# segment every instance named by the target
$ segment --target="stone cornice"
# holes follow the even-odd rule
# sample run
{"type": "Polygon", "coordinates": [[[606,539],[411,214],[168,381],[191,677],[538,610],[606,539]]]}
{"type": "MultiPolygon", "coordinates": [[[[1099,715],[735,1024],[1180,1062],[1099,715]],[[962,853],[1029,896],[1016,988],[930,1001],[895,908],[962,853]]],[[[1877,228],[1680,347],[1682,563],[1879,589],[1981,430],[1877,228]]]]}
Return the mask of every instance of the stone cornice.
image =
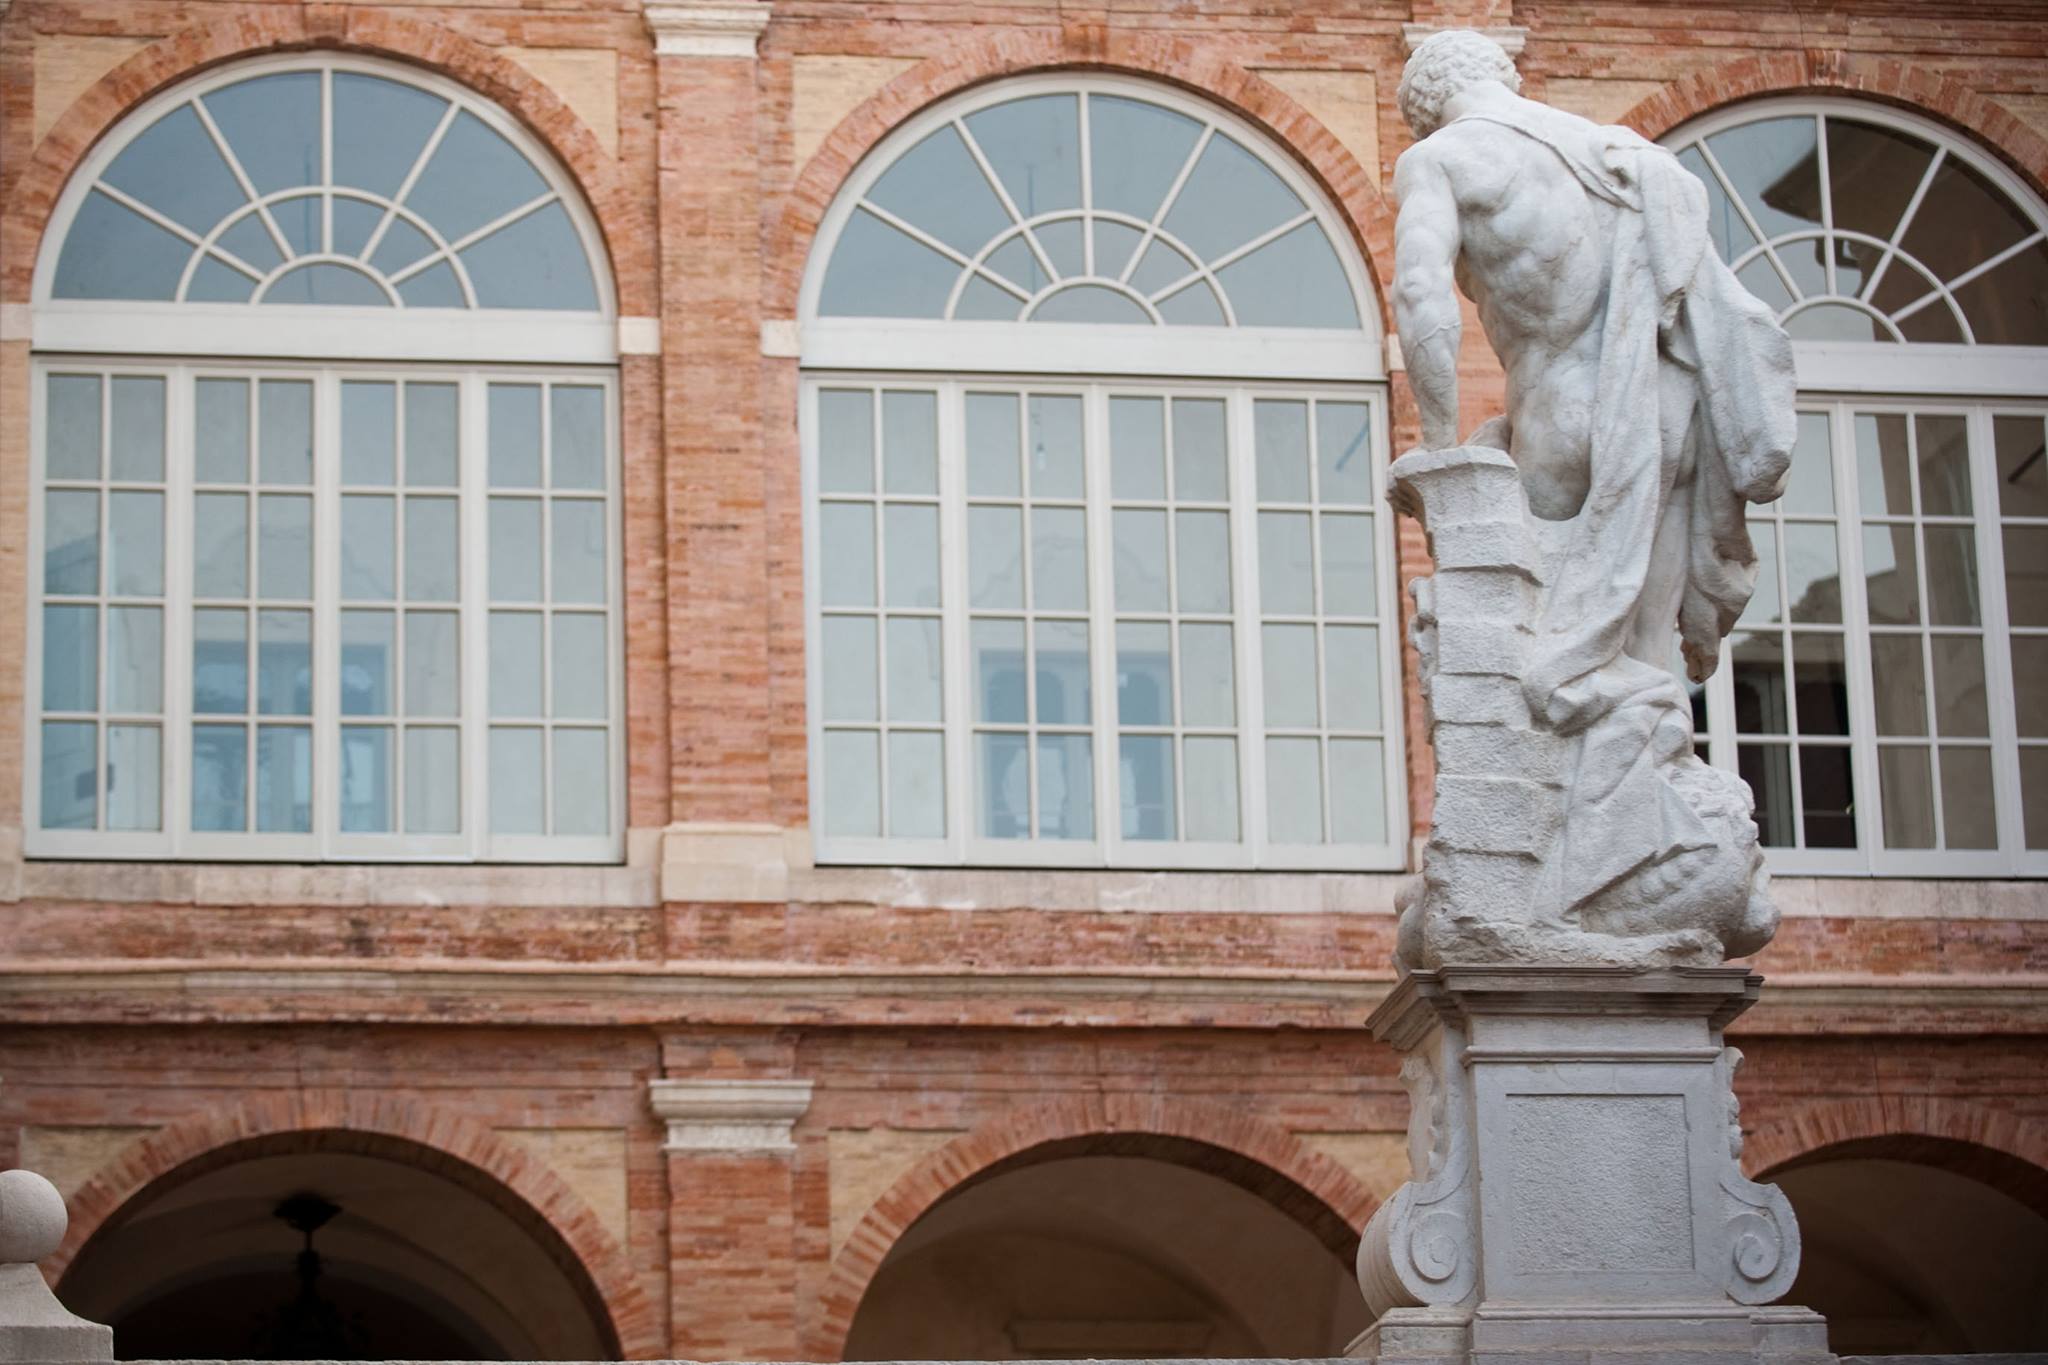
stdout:
{"type": "MultiPolygon", "coordinates": [[[[1481,26],[1476,31],[1491,39],[1504,49],[1511,58],[1519,56],[1524,51],[1529,31],[1526,27],[1515,25],[1481,26]]],[[[1448,26],[1410,22],[1403,25],[1403,39],[1406,50],[1412,52],[1428,37],[1445,30],[1448,26]]]]}
{"type": "Polygon", "coordinates": [[[666,1151],[779,1152],[793,1151],[792,1126],[810,1106],[813,1083],[808,1080],[657,1079],[649,1080],[650,1105],[656,1116],[667,1123],[666,1151]]]}
{"type": "Polygon", "coordinates": [[[739,57],[751,59],[756,55],[758,39],[770,19],[770,5],[764,0],[718,3],[707,0],[652,0],[644,5],[644,18],[658,56],[739,57]]]}

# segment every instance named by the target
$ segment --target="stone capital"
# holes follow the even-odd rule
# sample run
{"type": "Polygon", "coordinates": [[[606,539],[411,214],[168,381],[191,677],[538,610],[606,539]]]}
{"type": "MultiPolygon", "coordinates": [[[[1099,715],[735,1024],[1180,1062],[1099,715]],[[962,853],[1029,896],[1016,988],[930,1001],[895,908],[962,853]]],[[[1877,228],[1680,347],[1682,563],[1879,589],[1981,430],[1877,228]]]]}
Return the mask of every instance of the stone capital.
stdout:
{"type": "MultiPolygon", "coordinates": [[[[1512,58],[1520,56],[1525,47],[1529,31],[1526,27],[1517,25],[1480,26],[1475,30],[1496,43],[1512,58]]],[[[1405,49],[1411,53],[1427,38],[1452,26],[1413,22],[1403,24],[1403,37],[1405,49]]]]}
{"type": "Polygon", "coordinates": [[[759,36],[770,19],[770,5],[764,0],[717,3],[710,0],[649,0],[642,11],[658,56],[723,57],[755,58],[759,36]]]}
{"type": "Polygon", "coordinates": [[[668,1125],[664,1149],[673,1152],[786,1153],[794,1150],[793,1125],[809,1108],[814,1083],[808,1080],[733,1080],[655,1079],[648,1084],[652,1111],[668,1125]]]}

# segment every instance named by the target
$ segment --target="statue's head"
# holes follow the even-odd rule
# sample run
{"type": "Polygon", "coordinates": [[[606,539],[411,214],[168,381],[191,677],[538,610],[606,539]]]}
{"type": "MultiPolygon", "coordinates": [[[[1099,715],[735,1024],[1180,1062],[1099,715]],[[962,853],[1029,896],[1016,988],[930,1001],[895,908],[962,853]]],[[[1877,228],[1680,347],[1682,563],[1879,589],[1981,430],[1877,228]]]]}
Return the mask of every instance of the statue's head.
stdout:
{"type": "Polygon", "coordinates": [[[1442,124],[1444,107],[1459,93],[1484,82],[1496,82],[1517,93],[1522,82],[1504,48],[1478,31],[1456,28],[1433,34],[1420,43],[1407,61],[1398,92],[1399,109],[1418,138],[1427,137],[1442,124]]]}

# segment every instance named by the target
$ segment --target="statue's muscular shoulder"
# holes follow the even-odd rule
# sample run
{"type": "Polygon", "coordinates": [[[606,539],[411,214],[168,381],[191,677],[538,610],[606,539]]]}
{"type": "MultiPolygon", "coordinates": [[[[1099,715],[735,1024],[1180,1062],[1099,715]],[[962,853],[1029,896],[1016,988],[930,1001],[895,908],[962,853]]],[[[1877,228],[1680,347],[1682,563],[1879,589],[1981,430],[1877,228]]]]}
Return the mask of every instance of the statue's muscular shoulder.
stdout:
{"type": "Polygon", "coordinates": [[[1520,135],[1490,120],[1466,119],[1448,123],[1404,152],[1396,165],[1396,186],[1398,194],[1404,181],[1442,178],[1463,209],[1485,212],[1499,206],[1516,180],[1520,135]]]}

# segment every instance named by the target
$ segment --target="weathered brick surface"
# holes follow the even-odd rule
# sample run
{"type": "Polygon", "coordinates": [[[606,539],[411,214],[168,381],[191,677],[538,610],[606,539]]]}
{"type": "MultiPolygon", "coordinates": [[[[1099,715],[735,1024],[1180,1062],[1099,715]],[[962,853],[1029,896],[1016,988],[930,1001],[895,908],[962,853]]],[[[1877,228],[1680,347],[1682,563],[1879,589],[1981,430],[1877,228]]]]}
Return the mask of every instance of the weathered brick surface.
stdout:
{"type": "MultiPolygon", "coordinates": [[[[1360,1178],[1399,1143],[1407,1101],[1361,1021],[1388,979],[1393,927],[1383,893],[1349,911],[1189,909],[987,903],[916,908],[855,897],[741,903],[608,899],[552,906],[413,896],[360,907],[254,893],[229,904],[25,896],[18,850],[28,457],[28,346],[0,338],[0,640],[0,787],[0,1162],[55,1152],[76,1184],[71,1254],[127,1202],[193,1168],[286,1140],[426,1162],[493,1191],[584,1276],[629,1356],[832,1358],[893,1238],[962,1179],[1050,1144],[1109,1140],[1207,1164],[1316,1226],[1360,1223],[1383,1193],[1360,1178]],[[644,1093],[652,1075],[799,1076],[819,1086],[791,1156],[706,1158],[666,1154],[644,1093]]],[[[1086,67],[1165,81],[1217,100],[1271,136],[1329,196],[1382,291],[1392,265],[1389,178],[1406,138],[1395,104],[1406,22],[1524,26],[1527,85],[1658,135],[1725,103],[1777,93],[1840,91],[1919,111],[1974,137],[2038,191],[2048,182],[2048,136],[2022,116],[2048,102],[2048,12],[2039,3],[1623,3],[1619,0],[1243,0],[1078,8],[1045,0],[778,0],[757,60],[655,58],[636,0],[299,4],[299,0],[16,0],[0,20],[0,304],[25,305],[43,229],[70,173],[125,109],[182,78],[247,54],[331,46],[437,69],[509,109],[570,172],[599,222],[622,315],[658,318],[664,353],[621,362],[628,825],[643,844],[675,821],[795,829],[806,824],[808,774],[796,362],[761,356],[761,323],[792,319],[817,226],[851,168],[901,121],[950,93],[1015,72],[1086,67]]],[[[1748,1165],[1759,1172],[1844,1144],[1950,1163],[2036,1204],[2048,1154],[2048,913],[2029,889],[2008,918],[1873,883],[1862,904],[1794,914],[1756,965],[1783,985],[1739,1028],[1748,1165]]],[[[1460,364],[1467,427],[1499,407],[1502,379],[1470,316],[1460,364]]],[[[1412,684],[1403,694],[1413,829],[1428,827],[1431,761],[1412,684]]],[[[1413,403],[1399,381],[1389,391],[1395,451],[1416,439],[1413,403]]],[[[1429,568],[1420,528],[1401,522],[1402,579],[1429,568]]]]}

